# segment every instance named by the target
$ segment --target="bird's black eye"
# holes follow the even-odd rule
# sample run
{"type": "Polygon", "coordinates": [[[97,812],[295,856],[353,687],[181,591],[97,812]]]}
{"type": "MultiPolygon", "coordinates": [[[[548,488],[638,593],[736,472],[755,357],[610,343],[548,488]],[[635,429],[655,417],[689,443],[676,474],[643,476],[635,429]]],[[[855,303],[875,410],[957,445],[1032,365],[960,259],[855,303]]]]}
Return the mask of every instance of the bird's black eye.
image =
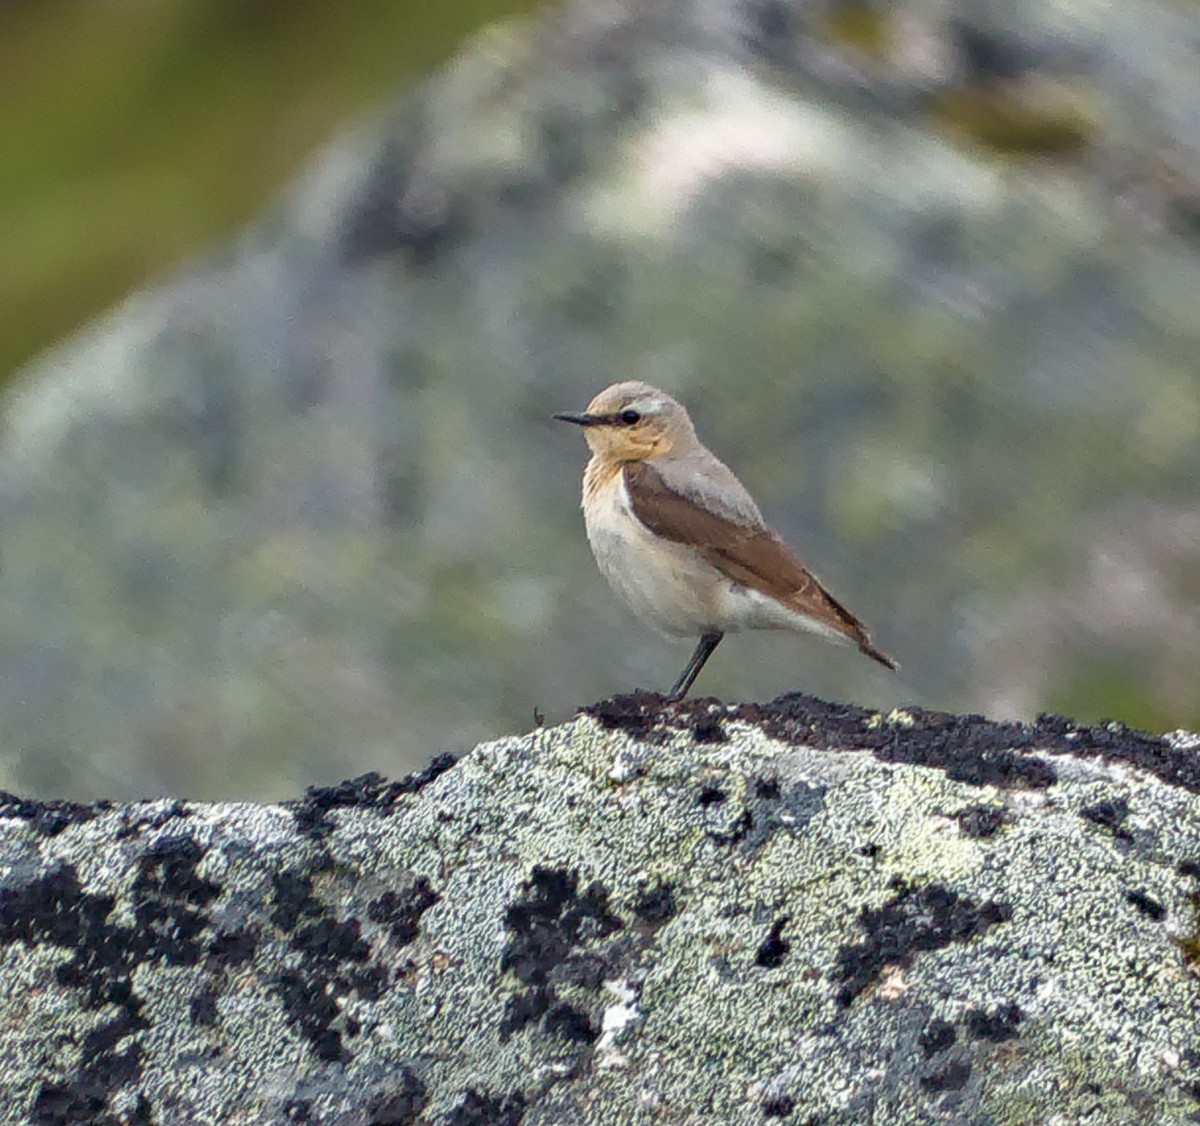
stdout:
{"type": "Polygon", "coordinates": [[[628,409],[621,412],[619,417],[621,422],[626,425],[633,425],[639,422],[641,418],[641,414],[636,410],[628,409]]]}

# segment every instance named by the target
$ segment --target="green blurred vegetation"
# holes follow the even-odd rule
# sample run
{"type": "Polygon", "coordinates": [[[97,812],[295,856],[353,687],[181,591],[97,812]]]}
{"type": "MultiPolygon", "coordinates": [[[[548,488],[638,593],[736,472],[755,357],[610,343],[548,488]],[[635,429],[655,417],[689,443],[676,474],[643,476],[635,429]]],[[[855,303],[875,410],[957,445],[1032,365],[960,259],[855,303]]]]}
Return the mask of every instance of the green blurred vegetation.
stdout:
{"type": "Polygon", "coordinates": [[[531,6],[530,0],[406,0],[359,0],[337,5],[311,0],[29,0],[0,6],[0,308],[0,378],[110,304],[245,223],[345,119],[441,62],[473,28],[531,6]]]}
{"type": "Polygon", "coordinates": [[[1115,719],[1133,728],[1153,732],[1175,729],[1200,731],[1200,703],[1163,690],[1153,682],[1153,670],[1148,670],[1140,677],[1130,671],[1136,667],[1136,658],[1128,656],[1121,662],[1119,654],[1105,653],[1090,659],[1077,659],[1050,688],[1047,694],[1046,711],[1079,718],[1086,722],[1108,722],[1115,719]]]}

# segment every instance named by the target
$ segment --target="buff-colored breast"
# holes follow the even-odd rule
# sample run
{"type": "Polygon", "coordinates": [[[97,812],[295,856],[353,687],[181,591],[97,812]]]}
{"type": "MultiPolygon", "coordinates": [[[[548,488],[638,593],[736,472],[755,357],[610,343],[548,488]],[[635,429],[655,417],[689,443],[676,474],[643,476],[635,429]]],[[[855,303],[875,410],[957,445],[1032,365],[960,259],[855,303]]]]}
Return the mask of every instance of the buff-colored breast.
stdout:
{"type": "Polygon", "coordinates": [[[720,621],[726,579],[694,550],[659,538],[641,523],[633,513],[621,469],[589,465],[584,487],[584,514],[588,538],[599,568],[613,588],[638,616],[666,633],[679,636],[696,636],[711,629],[722,628],[720,621]]]}

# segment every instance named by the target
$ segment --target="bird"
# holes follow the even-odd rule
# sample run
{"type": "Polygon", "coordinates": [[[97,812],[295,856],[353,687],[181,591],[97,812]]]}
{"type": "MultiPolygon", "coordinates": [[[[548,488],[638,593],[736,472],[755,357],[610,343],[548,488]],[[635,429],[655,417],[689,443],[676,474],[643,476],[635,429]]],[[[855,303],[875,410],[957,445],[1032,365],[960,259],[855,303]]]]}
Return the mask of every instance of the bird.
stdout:
{"type": "Polygon", "coordinates": [[[700,441],[685,406],[665,392],[641,381],[622,381],[609,386],[594,397],[584,412],[559,412],[552,417],[582,427],[591,453],[583,478],[582,505],[587,536],[600,571],[636,615],[670,636],[698,637],[696,648],[665,699],[672,703],[683,699],[725,635],[748,629],[780,629],[817,634],[831,640],[856,645],[862,653],[891,670],[899,665],[874,644],[864,624],[826,590],[764,519],[758,505],[733,472],[700,441]]]}

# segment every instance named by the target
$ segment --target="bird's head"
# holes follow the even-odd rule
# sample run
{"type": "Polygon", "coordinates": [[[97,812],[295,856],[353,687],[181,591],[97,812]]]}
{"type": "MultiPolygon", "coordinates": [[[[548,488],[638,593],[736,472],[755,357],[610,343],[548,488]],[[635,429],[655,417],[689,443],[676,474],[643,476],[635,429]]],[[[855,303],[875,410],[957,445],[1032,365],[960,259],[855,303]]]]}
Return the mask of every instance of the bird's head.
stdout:
{"type": "Polygon", "coordinates": [[[685,408],[665,392],[639,381],[627,381],[612,385],[598,394],[583,413],[564,412],[553,415],[557,419],[583,426],[588,445],[596,455],[619,462],[638,461],[659,457],[697,441],[693,426],[685,408]]]}

